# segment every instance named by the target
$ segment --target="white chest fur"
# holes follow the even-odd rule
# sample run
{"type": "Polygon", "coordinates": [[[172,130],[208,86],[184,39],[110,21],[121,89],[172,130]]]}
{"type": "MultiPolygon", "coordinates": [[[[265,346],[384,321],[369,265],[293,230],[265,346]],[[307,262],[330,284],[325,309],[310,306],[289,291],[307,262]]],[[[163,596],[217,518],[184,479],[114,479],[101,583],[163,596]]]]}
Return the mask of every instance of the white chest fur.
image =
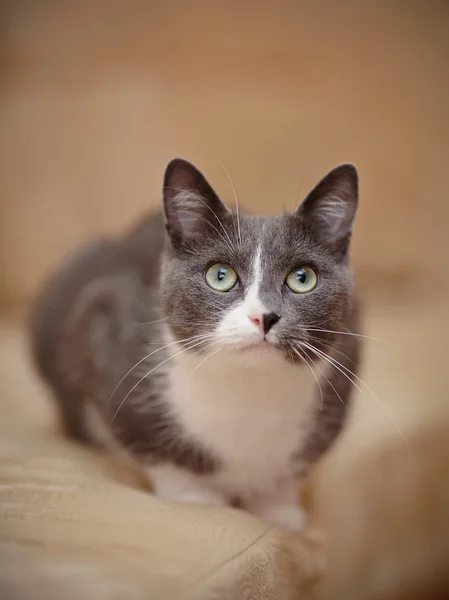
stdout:
{"type": "Polygon", "coordinates": [[[300,448],[310,422],[311,407],[315,397],[317,382],[309,368],[288,364],[275,350],[252,349],[242,353],[219,352],[201,365],[202,357],[182,356],[171,374],[171,390],[169,401],[186,431],[203,446],[211,450],[222,461],[222,467],[212,478],[215,487],[228,494],[236,494],[243,497],[267,492],[283,479],[288,478],[292,471],[292,455],[300,448]]]}

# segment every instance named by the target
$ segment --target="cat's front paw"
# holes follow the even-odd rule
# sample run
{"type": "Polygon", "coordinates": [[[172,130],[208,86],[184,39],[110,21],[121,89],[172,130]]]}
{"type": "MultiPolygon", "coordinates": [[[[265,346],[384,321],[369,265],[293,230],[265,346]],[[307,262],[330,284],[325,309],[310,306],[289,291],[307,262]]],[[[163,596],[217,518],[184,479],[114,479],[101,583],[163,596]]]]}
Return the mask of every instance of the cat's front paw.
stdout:
{"type": "Polygon", "coordinates": [[[283,504],[272,504],[257,508],[256,515],[267,524],[277,527],[281,529],[293,532],[301,532],[305,530],[307,526],[307,516],[304,510],[299,505],[283,504]]]}
{"type": "Polygon", "coordinates": [[[148,473],[152,488],[155,495],[163,500],[171,502],[223,506],[227,505],[227,501],[225,497],[217,491],[206,485],[204,481],[198,476],[185,470],[180,469],[172,465],[162,465],[149,468],[148,473]]]}
{"type": "Polygon", "coordinates": [[[180,491],[168,499],[176,502],[208,505],[221,506],[225,506],[227,503],[224,497],[211,490],[190,490],[180,491]]]}

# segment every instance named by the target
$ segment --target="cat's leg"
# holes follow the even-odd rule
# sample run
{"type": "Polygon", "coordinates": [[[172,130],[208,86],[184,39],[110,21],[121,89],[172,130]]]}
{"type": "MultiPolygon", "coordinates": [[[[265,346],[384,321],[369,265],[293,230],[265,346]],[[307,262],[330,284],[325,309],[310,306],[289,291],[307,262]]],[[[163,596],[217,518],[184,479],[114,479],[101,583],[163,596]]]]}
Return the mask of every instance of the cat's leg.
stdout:
{"type": "Polygon", "coordinates": [[[214,489],[210,484],[207,475],[199,475],[177,467],[173,465],[166,464],[150,467],[147,470],[153,490],[156,496],[168,501],[205,504],[224,506],[228,504],[226,497],[214,489]]]}
{"type": "Polygon", "coordinates": [[[307,525],[307,516],[300,503],[299,492],[299,485],[297,480],[293,479],[282,483],[268,494],[254,498],[245,504],[245,508],[250,512],[268,524],[290,531],[303,531],[307,525]]]}

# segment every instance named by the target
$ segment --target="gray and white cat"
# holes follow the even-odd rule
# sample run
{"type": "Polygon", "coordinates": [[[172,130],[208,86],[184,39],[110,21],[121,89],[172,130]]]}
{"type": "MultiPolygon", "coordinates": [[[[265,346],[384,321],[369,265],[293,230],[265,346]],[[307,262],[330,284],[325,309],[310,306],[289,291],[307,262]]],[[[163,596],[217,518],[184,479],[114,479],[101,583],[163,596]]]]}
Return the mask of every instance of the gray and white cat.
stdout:
{"type": "Polygon", "coordinates": [[[158,496],[167,500],[241,506],[270,524],[299,531],[306,521],[298,499],[298,484],[313,463],[330,447],[343,426],[359,356],[356,301],[348,248],[358,201],[357,171],[350,164],[337,167],[320,182],[294,212],[275,217],[250,216],[228,210],[195,166],[176,158],[166,168],[163,191],[164,218],[151,215],[119,240],[98,240],[67,259],[49,281],[33,308],[31,323],[33,352],[38,368],[56,396],[67,431],[76,438],[109,448],[125,448],[145,466],[158,496]]]}

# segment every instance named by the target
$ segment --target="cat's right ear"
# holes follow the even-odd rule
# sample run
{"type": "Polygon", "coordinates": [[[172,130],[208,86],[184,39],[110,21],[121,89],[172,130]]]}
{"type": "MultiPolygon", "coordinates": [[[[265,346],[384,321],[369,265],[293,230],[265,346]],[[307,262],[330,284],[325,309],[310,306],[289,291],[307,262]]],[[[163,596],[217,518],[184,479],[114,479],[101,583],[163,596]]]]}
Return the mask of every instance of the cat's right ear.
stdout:
{"type": "Polygon", "coordinates": [[[331,171],[320,181],[296,210],[294,214],[300,216],[317,238],[326,245],[332,247],[337,253],[344,255],[348,247],[358,203],[358,176],[356,168],[351,164],[342,164],[331,171]]]}
{"type": "Polygon", "coordinates": [[[194,166],[184,159],[174,158],[168,165],[165,172],[163,190],[163,203],[166,229],[172,243],[176,247],[181,247],[195,238],[205,234],[208,230],[217,231],[220,226],[221,219],[230,214],[230,210],[223,204],[205,178],[194,166]]]}

